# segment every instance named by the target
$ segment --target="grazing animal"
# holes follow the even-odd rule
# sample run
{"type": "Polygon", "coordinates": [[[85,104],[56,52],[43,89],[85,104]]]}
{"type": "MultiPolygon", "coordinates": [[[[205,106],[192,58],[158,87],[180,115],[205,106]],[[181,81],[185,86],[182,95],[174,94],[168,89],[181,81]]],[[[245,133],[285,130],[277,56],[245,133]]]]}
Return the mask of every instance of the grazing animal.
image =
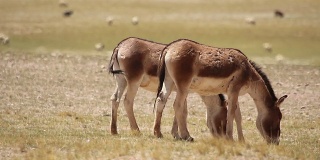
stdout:
{"type": "Polygon", "coordinates": [[[272,45],[269,43],[263,43],[263,48],[268,52],[272,52],[272,45]]]}
{"type": "Polygon", "coordinates": [[[105,47],[104,44],[100,43],[96,43],[95,45],[95,49],[98,51],[102,51],[104,48],[105,47]]]}
{"type": "MultiPolygon", "coordinates": [[[[125,108],[129,121],[131,130],[139,131],[133,111],[133,104],[138,88],[140,87],[152,92],[156,92],[159,83],[157,75],[159,57],[166,45],[146,40],[133,37],[129,37],[129,38],[122,40],[114,50],[109,65],[109,73],[114,75],[116,82],[116,89],[111,97],[112,107],[111,134],[118,134],[117,127],[117,112],[121,98],[126,88],[127,88],[124,101],[125,108]]],[[[225,100],[223,94],[218,96],[212,96],[204,97],[207,108],[207,125],[210,131],[214,135],[225,135],[226,119],[227,109],[225,100]]],[[[172,130],[172,134],[176,135],[179,127],[174,119],[172,130]]],[[[158,138],[162,137],[160,130],[160,123],[159,123],[157,132],[153,132],[158,138]]],[[[157,116],[163,116],[159,115],[156,111],[157,116]]]]}
{"type": "Polygon", "coordinates": [[[253,25],[257,24],[256,23],[256,22],[255,18],[251,17],[248,17],[245,19],[246,23],[253,25]]]}
{"type": "Polygon", "coordinates": [[[70,17],[73,13],[73,11],[71,10],[67,10],[63,12],[64,17],[70,17]]]}
{"type": "Polygon", "coordinates": [[[131,21],[133,25],[138,25],[139,21],[138,17],[134,16],[134,18],[133,16],[131,21]]]}
{"type": "Polygon", "coordinates": [[[274,12],[274,16],[279,18],[283,18],[284,17],[284,13],[283,12],[279,10],[275,10],[274,12]]]}
{"type": "Polygon", "coordinates": [[[107,22],[110,27],[113,23],[114,19],[112,16],[108,16],[106,19],[107,22]]]}
{"type": "Polygon", "coordinates": [[[0,43],[4,44],[5,45],[9,44],[10,40],[10,38],[6,35],[2,33],[0,33],[0,43]]]}
{"type": "Polygon", "coordinates": [[[68,7],[68,3],[66,1],[62,0],[59,1],[59,6],[62,7],[68,7]]]}
{"type": "MultiPolygon", "coordinates": [[[[287,94],[278,99],[275,94],[267,77],[257,65],[246,57],[240,50],[229,48],[217,48],[203,45],[193,41],[184,39],[180,39],[171,43],[164,49],[159,63],[160,69],[158,95],[161,103],[161,95],[162,91],[168,90],[168,81],[172,81],[175,85],[177,94],[174,103],[174,110],[180,133],[180,137],[186,140],[193,139],[188,132],[186,120],[187,118],[187,111],[186,98],[189,91],[198,93],[199,95],[208,96],[219,94],[227,94],[228,98],[227,128],[226,129],[227,138],[233,140],[233,123],[234,117],[238,125],[237,120],[241,119],[240,111],[238,101],[238,96],[247,93],[252,97],[256,105],[258,111],[258,115],[256,121],[256,125],[261,134],[268,143],[279,144],[280,130],[280,123],[282,116],[279,106],[287,97],[287,94]]],[[[161,109],[161,105],[156,106],[161,109]]]]}

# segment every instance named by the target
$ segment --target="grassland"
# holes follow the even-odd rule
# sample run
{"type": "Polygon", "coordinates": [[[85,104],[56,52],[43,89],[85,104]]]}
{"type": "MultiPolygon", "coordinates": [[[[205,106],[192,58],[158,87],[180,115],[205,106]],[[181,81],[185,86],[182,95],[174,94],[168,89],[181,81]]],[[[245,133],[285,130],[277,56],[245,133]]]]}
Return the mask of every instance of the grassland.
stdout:
{"type": "Polygon", "coordinates": [[[271,0],[252,1],[236,0],[220,1],[180,0],[166,1],[154,0],[145,2],[140,0],[135,1],[99,0],[88,1],[68,0],[68,8],[58,7],[58,0],[27,0],[0,0],[0,32],[10,36],[10,45],[0,45],[0,159],[320,159],[320,116],[319,111],[320,79],[320,4],[317,0],[295,1],[285,0],[281,1],[271,0]],[[239,48],[251,58],[259,62],[269,77],[277,95],[288,94],[289,98],[284,103],[282,107],[283,115],[281,141],[279,146],[270,146],[265,144],[255,127],[256,110],[252,100],[247,96],[240,97],[246,143],[230,142],[223,139],[217,139],[212,137],[205,125],[205,108],[197,95],[191,94],[188,98],[189,109],[188,126],[195,142],[191,143],[174,140],[170,134],[173,113],[171,97],[165,110],[162,123],[163,139],[157,139],[152,135],[154,95],[149,92],[140,89],[135,102],[135,113],[142,134],[131,133],[123,106],[119,111],[119,136],[111,136],[109,129],[111,109],[109,99],[115,86],[113,77],[105,72],[111,51],[119,41],[130,36],[140,37],[163,43],[168,43],[179,38],[189,38],[205,44],[223,47],[239,48]],[[273,17],[273,9],[281,9],[286,14],[281,20],[273,17]],[[94,44],[98,42],[102,42],[107,46],[103,52],[94,51],[94,44]],[[270,54],[261,47],[266,42],[272,43],[273,50],[270,54]],[[75,14],[67,18],[61,15],[65,9],[73,9],[75,14]],[[139,16],[140,24],[134,27],[130,22],[132,16],[139,16]],[[113,26],[108,26],[105,20],[107,16],[113,16],[115,20],[113,26]],[[245,22],[245,17],[254,17],[257,25],[250,25],[245,22]],[[279,62],[274,57],[280,53],[285,59],[279,62]]]}
{"type": "Polygon", "coordinates": [[[107,74],[105,68],[109,58],[105,56],[91,56],[35,54],[24,54],[6,53],[0,59],[0,101],[0,159],[90,159],[210,159],[320,159],[320,132],[319,128],[320,122],[319,110],[320,72],[318,67],[294,65],[264,65],[264,69],[272,81],[277,95],[288,94],[289,98],[282,106],[283,117],[282,126],[282,133],[280,146],[268,146],[262,139],[255,127],[256,110],[252,100],[248,96],[240,97],[240,104],[243,115],[244,132],[246,139],[246,144],[229,142],[223,139],[216,139],[211,136],[205,124],[205,108],[197,95],[192,94],[188,96],[189,112],[188,125],[192,136],[196,139],[194,143],[175,141],[170,134],[173,113],[171,97],[164,114],[162,128],[164,135],[164,139],[157,139],[152,135],[153,115],[153,103],[155,95],[143,90],[139,91],[135,103],[135,111],[141,134],[131,133],[124,109],[120,106],[119,115],[119,136],[112,136],[109,129],[111,108],[109,98],[114,88],[114,81],[112,76],[107,74]]]}
{"type": "Polygon", "coordinates": [[[0,0],[0,31],[10,36],[11,40],[10,46],[0,46],[2,50],[11,50],[27,52],[45,52],[49,53],[56,50],[67,52],[74,52],[84,54],[97,54],[94,50],[94,43],[101,42],[105,44],[107,50],[112,50],[119,41],[130,36],[140,37],[163,43],[168,43],[179,38],[189,38],[205,44],[223,47],[231,47],[238,48],[251,57],[275,57],[278,53],[290,59],[305,60],[314,64],[320,64],[319,56],[320,46],[320,5],[317,0],[297,1],[286,0],[282,1],[270,0],[253,1],[247,0],[231,0],[226,2],[214,1],[198,1],[192,0],[184,1],[178,0],[161,2],[157,0],[149,1],[135,1],[131,0],[125,1],[110,0],[106,1],[102,0],[87,1],[68,0],[69,8],[62,8],[58,6],[58,0],[49,0],[39,1],[35,0],[25,1],[12,1],[0,0]],[[273,51],[270,55],[261,47],[264,42],[272,43],[273,51]],[[285,14],[285,18],[275,18],[273,14],[274,9],[281,9],[285,14]],[[68,18],[62,17],[62,12],[67,9],[73,9],[75,14],[68,18]],[[132,16],[139,16],[140,24],[136,26],[130,25],[132,16]],[[246,17],[252,17],[256,19],[256,25],[250,25],[245,22],[246,17]],[[114,24],[110,27],[105,20],[109,16],[114,16],[114,24]]]}

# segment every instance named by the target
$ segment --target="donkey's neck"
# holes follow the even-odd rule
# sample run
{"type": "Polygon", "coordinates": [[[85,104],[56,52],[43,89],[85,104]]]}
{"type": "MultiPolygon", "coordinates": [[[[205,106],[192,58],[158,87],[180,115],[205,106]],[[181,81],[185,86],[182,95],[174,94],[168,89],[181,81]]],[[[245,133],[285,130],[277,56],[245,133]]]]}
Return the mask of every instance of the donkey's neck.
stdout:
{"type": "Polygon", "coordinates": [[[249,90],[248,91],[249,95],[253,98],[254,102],[256,105],[259,112],[262,111],[267,111],[268,109],[269,108],[274,106],[275,100],[273,99],[264,82],[262,79],[258,79],[260,80],[252,81],[250,84],[249,90]]]}

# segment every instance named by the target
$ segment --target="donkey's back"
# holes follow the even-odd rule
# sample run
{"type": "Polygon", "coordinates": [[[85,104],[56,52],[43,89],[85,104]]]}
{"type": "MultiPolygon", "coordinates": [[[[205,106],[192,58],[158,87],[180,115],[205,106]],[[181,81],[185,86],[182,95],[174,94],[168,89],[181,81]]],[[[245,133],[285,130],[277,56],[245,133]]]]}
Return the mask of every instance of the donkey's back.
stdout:
{"type": "Polygon", "coordinates": [[[165,54],[168,53],[165,59],[169,62],[166,62],[167,68],[173,68],[168,71],[174,76],[175,80],[181,83],[190,84],[190,90],[194,92],[200,93],[202,95],[213,95],[221,93],[226,93],[228,85],[227,83],[231,81],[236,77],[241,76],[241,78],[247,79],[248,77],[245,72],[249,71],[247,64],[248,60],[247,58],[240,50],[231,48],[221,48],[213,47],[201,44],[190,40],[184,39],[180,39],[168,45],[165,50],[165,54]]]}
{"type": "Polygon", "coordinates": [[[111,97],[112,105],[111,134],[117,134],[117,112],[121,98],[127,88],[125,95],[124,101],[124,105],[129,119],[131,129],[139,131],[139,130],[133,111],[133,102],[139,87],[155,92],[157,88],[158,81],[157,77],[158,59],[165,45],[158,43],[138,38],[130,37],[120,42],[114,50],[110,61],[109,68],[109,72],[113,74],[115,78],[116,82],[116,89],[111,97]]]}
{"type": "Polygon", "coordinates": [[[114,65],[115,70],[120,70],[123,72],[128,83],[135,83],[139,84],[143,88],[155,92],[157,88],[158,82],[157,76],[158,62],[161,53],[165,46],[164,44],[154,42],[138,38],[130,37],[120,42],[116,49],[116,58],[119,66],[114,65]]]}

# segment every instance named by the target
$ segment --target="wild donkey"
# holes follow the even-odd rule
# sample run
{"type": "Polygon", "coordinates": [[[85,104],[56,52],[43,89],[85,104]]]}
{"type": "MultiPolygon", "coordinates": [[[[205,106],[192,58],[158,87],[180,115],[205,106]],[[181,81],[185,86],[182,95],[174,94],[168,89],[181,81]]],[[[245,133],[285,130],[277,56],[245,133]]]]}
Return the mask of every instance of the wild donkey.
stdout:
{"type": "MultiPolygon", "coordinates": [[[[282,115],[279,106],[288,95],[285,95],[279,99],[276,96],[267,77],[257,65],[251,61],[240,51],[236,49],[226,48],[217,48],[204,45],[186,39],[182,39],[171,43],[165,48],[161,56],[159,82],[157,103],[158,112],[161,112],[167,96],[163,96],[172,86],[171,81],[175,84],[177,94],[174,103],[175,116],[177,120],[181,138],[187,140],[193,139],[189,134],[186,123],[187,113],[186,98],[189,91],[195,92],[201,95],[206,96],[214,95],[223,93],[228,95],[227,134],[227,138],[233,139],[233,120],[238,118],[240,111],[238,107],[238,96],[247,93],[252,97],[256,105],[258,111],[258,115],[256,121],[256,125],[261,134],[265,139],[269,143],[279,144],[280,130],[280,122],[282,115]],[[239,111],[239,113],[234,113],[239,111]]],[[[155,124],[160,123],[156,117],[155,124]]]]}
{"type": "MultiPolygon", "coordinates": [[[[127,115],[129,119],[131,130],[139,131],[133,111],[133,104],[138,88],[141,87],[152,92],[156,92],[159,82],[157,76],[159,57],[166,45],[138,38],[130,37],[120,42],[113,52],[109,66],[109,72],[113,74],[116,80],[116,88],[114,93],[111,97],[112,107],[111,134],[118,134],[117,129],[117,112],[121,98],[126,88],[127,88],[124,104],[127,115]]],[[[226,108],[226,104],[223,94],[218,96],[209,96],[204,98],[207,109],[207,125],[213,135],[225,134],[226,120],[227,109],[226,108]]],[[[178,127],[174,119],[172,130],[173,136],[177,135],[178,127]]],[[[153,133],[158,137],[162,137],[159,127],[159,132],[153,133]]]]}

